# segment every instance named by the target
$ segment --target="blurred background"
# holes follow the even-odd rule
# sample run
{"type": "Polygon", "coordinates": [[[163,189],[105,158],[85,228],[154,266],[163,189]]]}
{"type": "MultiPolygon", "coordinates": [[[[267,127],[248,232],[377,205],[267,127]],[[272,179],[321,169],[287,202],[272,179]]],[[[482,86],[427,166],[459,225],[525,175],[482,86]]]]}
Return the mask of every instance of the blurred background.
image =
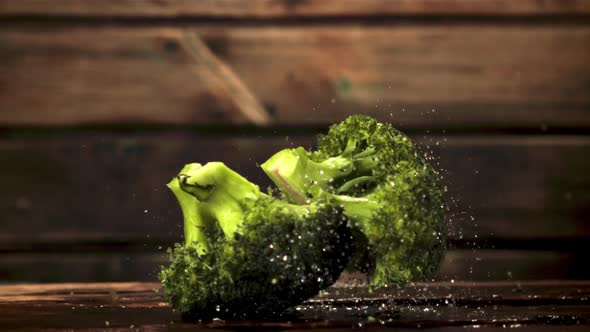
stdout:
{"type": "Polygon", "coordinates": [[[442,169],[450,207],[450,248],[436,280],[589,279],[588,251],[590,235],[590,1],[578,0],[222,0],[197,1],[175,0],[142,1],[120,0],[0,0],[0,283],[155,280],[157,268],[167,260],[165,249],[182,237],[182,218],[179,207],[165,185],[185,163],[220,160],[264,187],[271,185],[257,165],[279,149],[291,146],[313,147],[315,135],[350,114],[367,114],[394,124],[415,140],[437,169],[442,169]]]}

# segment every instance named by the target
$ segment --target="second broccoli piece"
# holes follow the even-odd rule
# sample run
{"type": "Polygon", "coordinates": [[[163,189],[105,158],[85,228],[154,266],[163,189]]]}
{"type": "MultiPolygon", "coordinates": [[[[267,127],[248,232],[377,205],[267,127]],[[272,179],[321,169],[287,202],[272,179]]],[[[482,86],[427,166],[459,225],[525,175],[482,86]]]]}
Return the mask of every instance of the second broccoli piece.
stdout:
{"type": "Polygon", "coordinates": [[[331,127],[327,135],[319,137],[318,151],[311,153],[302,148],[281,150],[261,166],[290,201],[301,204],[323,199],[336,200],[353,223],[357,250],[354,256],[352,268],[368,271],[371,278],[370,285],[377,287],[403,284],[409,281],[429,278],[437,269],[445,251],[446,243],[445,205],[436,172],[419,154],[412,142],[389,124],[381,123],[370,117],[357,115],[331,127]]]}
{"type": "Polygon", "coordinates": [[[184,217],[185,243],[170,251],[171,265],[163,268],[160,274],[164,295],[174,308],[182,313],[184,319],[191,320],[218,318],[263,318],[276,317],[289,307],[300,303],[333,283],[345,267],[352,252],[351,243],[351,232],[341,208],[335,208],[330,199],[320,199],[312,204],[300,205],[290,204],[260,192],[259,188],[220,162],[211,162],[203,166],[199,164],[189,164],[168,184],[180,203],[184,217]]]}

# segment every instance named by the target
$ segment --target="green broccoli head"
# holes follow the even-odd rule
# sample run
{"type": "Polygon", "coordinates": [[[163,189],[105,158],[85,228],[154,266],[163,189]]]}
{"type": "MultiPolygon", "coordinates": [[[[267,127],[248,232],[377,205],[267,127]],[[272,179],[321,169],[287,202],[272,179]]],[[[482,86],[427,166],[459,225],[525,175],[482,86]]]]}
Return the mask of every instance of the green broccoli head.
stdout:
{"type": "Polygon", "coordinates": [[[182,313],[185,319],[236,318],[270,318],[279,315],[290,306],[298,304],[332,284],[346,266],[368,272],[374,287],[403,284],[409,281],[428,278],[436,271],[444,253],[446,241],[445,206],[436,171],[420,156],[412,141],[389,125],[365,116],[354,116],[330,128],[328,134],[320,136],[317,151],[309,152],[302,148],[288,149],[278,152],[261,166],[277,185],[287,200],[283,200],[260,192],[258,187],[219,162],[187,165],[169,184],[180,204],[184,215],[185,243],[170,250],[171,264],[160,272],[164,294],[173,307],[182,313]]]}
{"type": "Polygon", "coordinates": [[[317,152],[308,152],[302,148],[288,149],[278,152],[262,165],[263,169],[291,202],[302,204],[319,199],[331,199],[344,208],[345,214],[351,219],[357,250],[352,260],[353,268],[368,271],[371,278],[371,285],[377,287],[404,284],[411,280],[427,279],[435,272],[443,256],[446,245],[445,203],[438,182],[438,176],[432,168],[419,154],[411,140],[388,124],[378,122],[370,117],[357,115],[331,127],[328,134],[319,136],[317,152]]]}
{"type": "Polygon", "coordinates": [[[300,303],[333,283],[345,267],[352,252],[351,232],[341,208],[334,208],[334,203],[326,197],[305,205],[294,205],[260,192],[259,188],[220,162],[213,162],[205,165],[189,164],[168,184],[180,203],[184,217],[185,243],[170,250],[171,264],[161,270],[160,276],[165,297],[188,320],[219,318],[265,318],[280,315],[286,308],[300,303]]]}

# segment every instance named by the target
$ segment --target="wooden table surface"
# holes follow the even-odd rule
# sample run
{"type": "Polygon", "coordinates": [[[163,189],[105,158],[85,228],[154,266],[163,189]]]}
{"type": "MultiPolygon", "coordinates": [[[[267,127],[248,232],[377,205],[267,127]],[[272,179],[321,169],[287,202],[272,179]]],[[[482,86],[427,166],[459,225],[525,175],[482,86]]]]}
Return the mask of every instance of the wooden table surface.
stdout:
{"type": "Polygon", "coordinates": [[[292,317],[287,321],[258,322],[248,321],[218,321],[200,324],[188,324],[180,322],[178,313],[174,312],[163,299],[157,283],[32,284],[10,285],[0,286],[0,329],[5,330],[54,330],[83,331],[106,330],[128,331],[143,330],[193,330],[240,331],[311,330],[333,331],[353,328],[409,330],[420,328],[428,328],[432,331],[464,330],[468,328],[477,328],[484,331],[511,328],[530,331],[590,331],[590,281],[511,281],[507,282],[468,282],[416,283],[400,289],[389,289],[368,293],[364,287],[334,287],[294,309],[292,317]]]}

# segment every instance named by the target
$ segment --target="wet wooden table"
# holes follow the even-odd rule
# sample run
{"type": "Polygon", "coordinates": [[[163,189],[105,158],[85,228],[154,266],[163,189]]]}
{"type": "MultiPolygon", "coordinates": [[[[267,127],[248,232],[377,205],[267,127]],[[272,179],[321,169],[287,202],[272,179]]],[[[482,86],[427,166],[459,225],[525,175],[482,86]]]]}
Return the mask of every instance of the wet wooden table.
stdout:
{"type": "Polygon", "coordinates": [[[33,284],[0,286],[0,330],[100,331],[105,330],[127,331],[144,330],[166,331],[187,330],[243,331],[308,330],[337,331],[353,328],[374,330],[411,330],[425,327],[433,331],[465,330],[470,327],[485,331],[509,328],[530,331],[590,331],[590,281],[512,281],[508,282],[474,282],[416,283],[400,289],[387,289],[369,293],[364,287],[334,287],[294,309],[290,320],[266,322],[240,321],[217,321],[199,324],[187,324],[180,321],[177,313],[173,311],[163,299],[156,283],[33,284]]]}

